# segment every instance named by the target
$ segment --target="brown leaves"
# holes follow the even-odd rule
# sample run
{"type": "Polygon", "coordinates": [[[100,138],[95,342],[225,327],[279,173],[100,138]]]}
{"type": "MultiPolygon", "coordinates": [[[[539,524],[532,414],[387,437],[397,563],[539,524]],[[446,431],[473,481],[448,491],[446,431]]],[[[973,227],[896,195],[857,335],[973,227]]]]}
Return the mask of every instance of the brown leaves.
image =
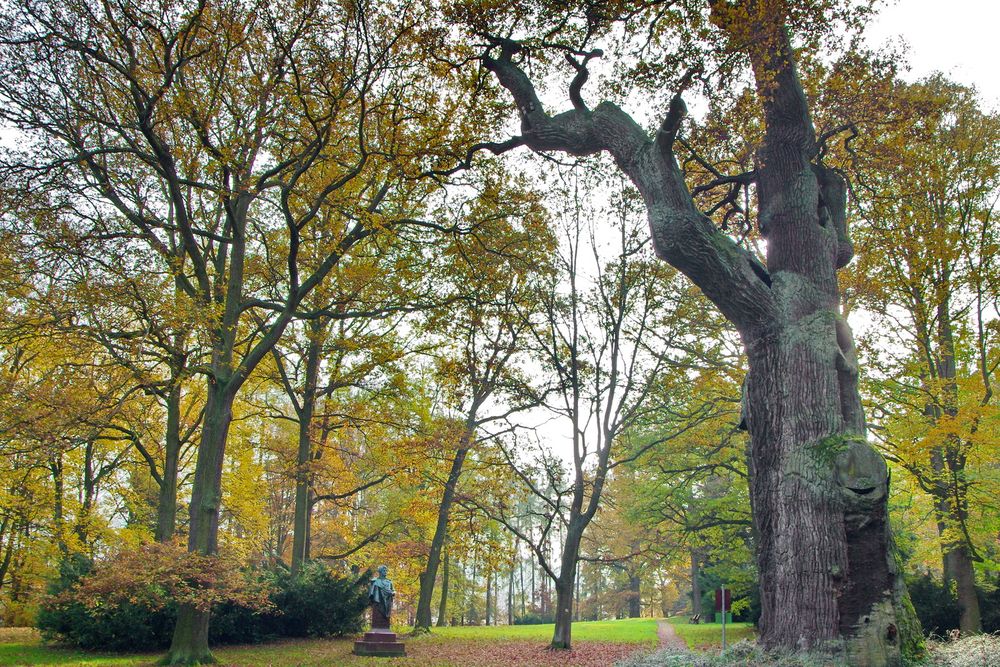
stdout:
{"type": "Polygon", "coordinates": [[[479,667],[509,667],[515,665],[531,665],[539,667],[607,667],[643,649],[642,645],[631,643],[597,642],[577,642],[572,650],[554,650],[539,642],[527,640],[456,640],[436,641],[432,639],[407,642],[407,654],[414,659],[413,664],[475,665],[479,667]]]}
{"type": "Polygon", "coordinates": [[[181,604],[189,604],[200,610],[207,610],[220,603],[228,602],[263,610],[270,606],[267,587],[262,583],[250,582],[233,558],[222,555],[207,555],[189,552],[177,541],[165,544],[159,543],[147,544],[136,550],[126,550],[109,559],[98,564],[93,573],[83,578],[74,587],[56,597],[59,602],[77,602],[96,611],[105,605],[128,603],[145,605],[154,609],[161,608],[172,601],[181,604]]]}

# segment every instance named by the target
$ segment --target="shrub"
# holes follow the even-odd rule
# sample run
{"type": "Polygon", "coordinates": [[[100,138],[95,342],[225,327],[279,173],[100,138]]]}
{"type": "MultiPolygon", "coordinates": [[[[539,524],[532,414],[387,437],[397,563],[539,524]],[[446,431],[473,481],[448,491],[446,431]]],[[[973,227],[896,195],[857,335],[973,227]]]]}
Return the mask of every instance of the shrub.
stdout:
{"type": "Polygon", "coordinates": [[[365,573],[359,578],[337,576],[329,567],[317,562],[305,564],[298,576],[293,577],[286,571],[281,571],[275,581],[277,590],[272,595],[272,602],[281,613],[278,622],[281,636],[292,637],[323,637],[356,633],[362,629],[364,622],[364,613],[368,605],[367,588],[369,573],[365,573]]]}
{"type": "Polygon", "coordinates": [[[549,624],[554,623],[554,617],[552,613],[546,613],[530,612],[520,616],[515,617],[514,622],[515,625],[528,625],[549,624]]]}
{"type": "Polygon", "coordinates": [[[984,581],[984,587],[980,591],[980,606],[982,619],[983,631],[989,633],[1000,633],[1000,578],[984,581]]]}
{"type": "Polygon", "coordinates": [[[954,597],[946,587],[930,574],[907,578],[907,585],[912,603],[925,634],[944,636],[950,629],[958,628],[960,611],[957,603],[954,597]]]}
{"type": "Polygon", "coordinates": [[[90,574],[93,568],[91,561],[78,554],[67,557],[60,565],[59,577],[49,585],[49,598],[42,603],[36,623],[44,639],[51,641],[57,639],[87,649],[128,650],[145,650],[161,648],[169,642],[176,615],[173,605],[150,605],[146,603],[124,601],[114,604],[88,605],[68,594],[82,579],[90,574]]]}
{"type": "Polygon", "coordinates": [[[193,572],[190,563],[176,569],[161,558],[151,558],[142,572],[122,573],[119,559],[95,569],[89,561],[81,557],[70,557],[61,565],[59,578],[53,582],[38,618],[38,626],[46,640],[60,640],[83,648],[113,650],[153,650],[165,648],[169,645],[176,619],[177,604],[172,598],[176,591],[183,598],[213,581],[225,581],[223,590],[204,594],[212,601],[211,644],[256,643],[278,637],[332,636],[358,632],[363,626],[363,611],[367,605],[366,578],[341,577],[322,564],[313,563],[304,567],[300,575],[293,577],[283,568],[253,573],[237,573],[243,584],[237,587],[233,572],[222,574],[217,568],[182,581],[175,577],[178,569],[187,576],[193,572]]]}

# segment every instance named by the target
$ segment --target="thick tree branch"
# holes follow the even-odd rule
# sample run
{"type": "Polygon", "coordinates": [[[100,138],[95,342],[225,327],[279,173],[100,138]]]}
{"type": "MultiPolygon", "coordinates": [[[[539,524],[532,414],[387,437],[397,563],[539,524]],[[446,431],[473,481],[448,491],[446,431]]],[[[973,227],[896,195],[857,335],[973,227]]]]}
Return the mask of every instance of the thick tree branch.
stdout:
{"type": "Polygon", "coordinates": [[[520,112],[523,144],[537,152],[558,151],[580,156],[607,151],[639,190],[645,200],[656,254],[692,279],[740,330],[756,329],[772,319],[774,304],[766,274],[751,255],[713,225],[711,221],[696,209],[671,149],[683,109],[681,101],[677,97],[655,141],[624,111],[612,103],[602,101],[593,111],[578,106],[555,116],[546,113],[529,78],[512,59],[524,47],[510,40],[493,38],[494,49],[482,57],[483,64],[511,94],[520,112]]]}

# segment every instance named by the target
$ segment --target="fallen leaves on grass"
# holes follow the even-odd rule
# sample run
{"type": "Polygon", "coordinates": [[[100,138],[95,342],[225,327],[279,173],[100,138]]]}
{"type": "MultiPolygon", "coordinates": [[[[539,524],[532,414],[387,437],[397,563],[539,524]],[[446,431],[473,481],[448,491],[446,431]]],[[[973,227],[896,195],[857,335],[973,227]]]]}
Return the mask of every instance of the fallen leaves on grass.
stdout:
{"type": "Polygon", "coordinates": [[[414,660],[413,665],[434,664],[475,665],[479,667],[517,667],[521,666],[554,667],[605,667],[638,652],[645,652],[649,649],[631,643],[595,642],[577,642],[572,650],[552,650],[535,641],[479,641],[467,640],[429,641],[413,640],[407,642],[407,654],[414,660]]]}

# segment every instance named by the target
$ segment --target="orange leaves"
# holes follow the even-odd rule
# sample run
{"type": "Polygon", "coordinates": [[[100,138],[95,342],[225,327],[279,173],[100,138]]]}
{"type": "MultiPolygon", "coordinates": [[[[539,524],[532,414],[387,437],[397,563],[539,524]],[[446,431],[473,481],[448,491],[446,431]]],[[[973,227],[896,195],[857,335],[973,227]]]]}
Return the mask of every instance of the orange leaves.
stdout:
{"type": "Polygon", "coordinates": [[[241,563],[225,555],[208,556],[190,552],[177,541],[169,543],[152,543],[137,549],[126,549],[98,565],[93,573],[81,579],[78,584],[58,596],[57,600],[77,602],[93,609],[99,609],[102,605],[125,602],[140,603],[156,609],[171,603],[190,604],[201,610],[207,610],[218,603],[231,602],[252,608],[267,609],[270,605],[269,592],[262,583],[251,583],[240,569],[241,563]]]}

